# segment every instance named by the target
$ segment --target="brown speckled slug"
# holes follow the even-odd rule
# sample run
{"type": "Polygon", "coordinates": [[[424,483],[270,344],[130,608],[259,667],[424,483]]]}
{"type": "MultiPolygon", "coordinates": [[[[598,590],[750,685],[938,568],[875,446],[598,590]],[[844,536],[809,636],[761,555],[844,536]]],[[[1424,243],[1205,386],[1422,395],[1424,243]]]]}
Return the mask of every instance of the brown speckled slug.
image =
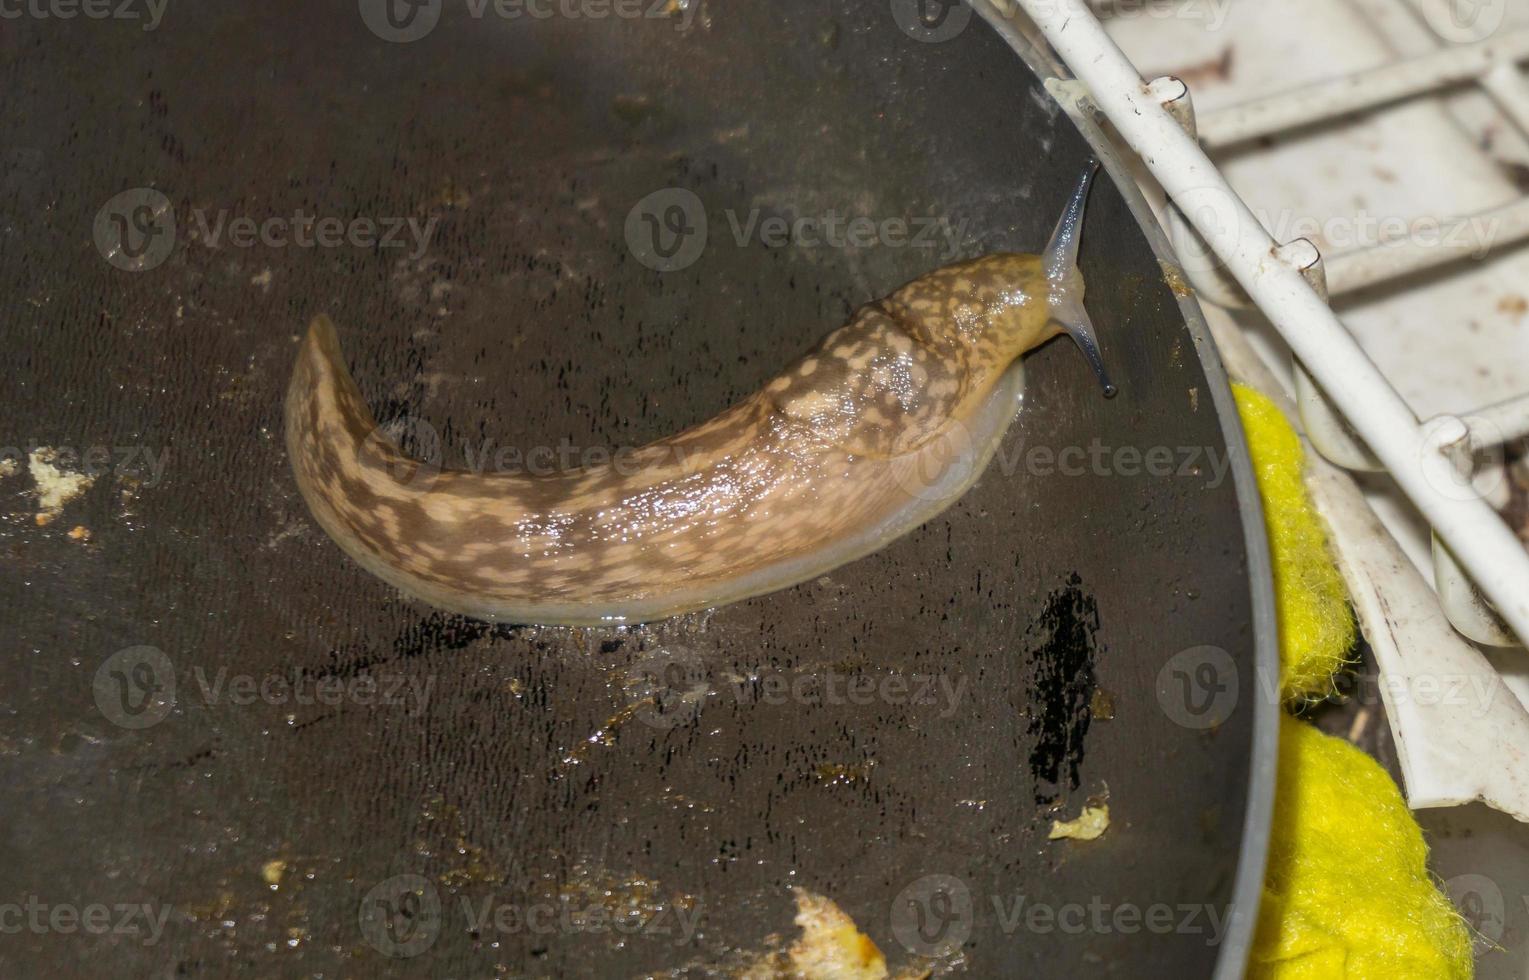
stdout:
{"type": "Polygon", "coordinates": [[[1112,395],[1083,297],[1076,253],[1093,167],[1078,185],[1044,255],[995,254],[941,268],[868,305],[767,385],[711,420],[604,465],[535,475],[434,470],[406,457],[380,430],[345,365],[332,322],[319,316],[302,343],[286,400],[286,442],[298,485],[320,526],[362,566],[403,591],[449,611],[521,623],[584,625],[647,621],[768,593],[811,579],[886,545],[944,510],[978,478],[1019,407],[1021,355],[1063,332],[1072,335],[1112,395]]]}

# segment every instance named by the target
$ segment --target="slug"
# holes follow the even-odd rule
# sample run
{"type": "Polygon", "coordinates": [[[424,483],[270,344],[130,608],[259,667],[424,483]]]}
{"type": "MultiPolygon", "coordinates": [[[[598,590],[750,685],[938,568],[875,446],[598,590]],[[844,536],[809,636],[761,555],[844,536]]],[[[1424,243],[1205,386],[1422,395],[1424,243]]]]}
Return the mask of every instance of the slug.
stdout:
{"type": "Polygon", "coordinates": [[[1043,255],[1001,253],[940,268],[859,309],[849,321],[759,390],[707,422],[600,465],[540,474],[450,471],[411,459],[380,429],[346,366],[334,326],[326,316],[316,317],[301,344],[285,403],[285,439],[296,481],[318,524],[360,565],[396,587],[437,607],[481,618],[545,625],[590,625],[647,621],[734,602],[798,584],[879,549],[942,512],[977,479],[1016,413],[1022,384],[1020,356],[1064,332],[1079,345],[1109,396],[1114,394],[1102,361],[1077,262],[1081,224],[1096,163],[1080,179],[1043,255]]]}

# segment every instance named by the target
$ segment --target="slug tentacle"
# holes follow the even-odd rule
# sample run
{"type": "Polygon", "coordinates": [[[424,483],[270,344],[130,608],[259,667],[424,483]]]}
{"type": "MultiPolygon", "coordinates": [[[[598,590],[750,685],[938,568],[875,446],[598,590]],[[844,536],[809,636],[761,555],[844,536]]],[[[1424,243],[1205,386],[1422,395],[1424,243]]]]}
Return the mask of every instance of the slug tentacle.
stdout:
{"type": "Polygon", "coordinates": [[[1096,330],[1084,305],[1085,285],[1078,264],[1078,257],[1087,198],[1098,166],[1096,161],[1085,170],[1056,227],[1042,259],[1048,284],[1052,316],[1066,333],[1074,340],[1097,375],[1106,397],[1113,397],[1117,390],[1110,380],[1103,362],[1096,330]]]}
{"type": "Polygon", "coordinates": [[[868,306],[757,392],[707,422],[592,467],[546,473],[454,471],[408,457],[377,425],[344,362],[336,330],[326,316],[315,319],[301,345],[285,404],[287,447],[298,486],[322,529],[365,568],[412,595],[454,612],[521,622],[580,625],[648,620],[764,594],[813,578],[882,547],[945,509],[978,478],[1016,411],[1022,378],[1019,356],[1066,329],[1103,374],[1075,263],[1086,177],[1045,256],[999,254],[938,269],[868,306]]]}

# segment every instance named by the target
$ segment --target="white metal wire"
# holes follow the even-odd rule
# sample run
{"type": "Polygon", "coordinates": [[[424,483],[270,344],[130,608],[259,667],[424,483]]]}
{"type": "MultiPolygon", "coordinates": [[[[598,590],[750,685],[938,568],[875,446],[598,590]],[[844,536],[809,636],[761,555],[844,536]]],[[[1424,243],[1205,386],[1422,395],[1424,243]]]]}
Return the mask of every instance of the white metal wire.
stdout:
{"type": "Polygon", "coordinates": [[[1199,122],[1199,137],[1208,148],[1219,148],[1315,124],[1464,82],[1479,80],[1500,67],[1529,59],[1529,30],[1508,32],[1490,42],[1440,49],[1438,52],[1299,88],[1204,115],[1199,122]]]}
{"type": "MultiPolygon", "coordinates": [[[[1457,561],[1520,640],[1529,639],[1529,552],[1457,468],[1460,447],[1503,433],[1521,429],[1529,415],[1529,399],[1512,401],[1474,419],[1475,429],[1460,418],[1445,415],[1422,423],[1348,332],[1303,270],[1291,261],[1217,169],[1191,133],[1162,102],[1164,86],[1148,87],[1082,0],[1017,0],[1108,118],[1239,285],[1270,320],[1318,386],[1432,526],[1446,547],[1439,549],[1457,561]]],[[[1529,55],[1529,32],[1515,32],[1491,42],[1416,59],[1401,71],[1392,66],[1350,78],[1324,101],[1307,89],[1262,109],[1222,117],[1218,136],[1223,143],[1309,123],[1331,108],[1331,115],[1341,115],[1436,88],[1438,84],[1494,77],[1499,100],[1518,100],[1523,80],[1510,81],[1501,69],[1529,55]]],[[[1216,143],[1216,125],[1206,142],[1216,143]]]]}

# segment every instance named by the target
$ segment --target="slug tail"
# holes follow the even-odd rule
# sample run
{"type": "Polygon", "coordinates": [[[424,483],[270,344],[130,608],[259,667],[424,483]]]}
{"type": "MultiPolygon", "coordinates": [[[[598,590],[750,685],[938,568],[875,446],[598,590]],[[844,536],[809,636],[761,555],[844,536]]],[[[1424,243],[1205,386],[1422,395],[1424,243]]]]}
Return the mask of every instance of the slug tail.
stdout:
{"type": "Polygon", "coordinates": [[[316,521],[340,547],[370,570],[395,584],[403,584],[401,555],[414,528],[418,501],[440,475],[439,467],[407,457],[377,423],[346,366],[334,324],[324,315],[313,320],[298,352],[285,403],[285,440],[296,483],[316,521]]]}

